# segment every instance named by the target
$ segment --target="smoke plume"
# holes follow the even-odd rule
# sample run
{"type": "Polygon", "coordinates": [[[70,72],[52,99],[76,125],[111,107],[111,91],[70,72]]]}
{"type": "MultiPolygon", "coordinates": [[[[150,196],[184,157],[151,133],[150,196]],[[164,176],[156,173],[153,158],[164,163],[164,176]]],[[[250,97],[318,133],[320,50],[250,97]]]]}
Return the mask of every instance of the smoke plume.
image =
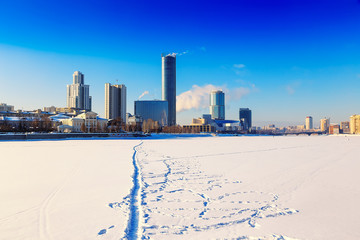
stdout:
{"type": "Polygon", "coordinates": [[[150,93],[148,91],[144,91],[139,97],[138,100],[139,100],[146,95],[150,93]]]}
{"type": "Polygon", "coordinates": [[[244,96],[250,93],[251,90],[248,88],[242,87],[229,90],[226,86],[217,86],[210,84],[203,86],[193,85],[191,89],[178,95],[176,101],[176,106],[177,112],[180,112],[192,109],[201,109],[208,108],[210,103],[210,94],[212,90],[222,90],[225,94],[226,102],[239,100],[244,96]]]}

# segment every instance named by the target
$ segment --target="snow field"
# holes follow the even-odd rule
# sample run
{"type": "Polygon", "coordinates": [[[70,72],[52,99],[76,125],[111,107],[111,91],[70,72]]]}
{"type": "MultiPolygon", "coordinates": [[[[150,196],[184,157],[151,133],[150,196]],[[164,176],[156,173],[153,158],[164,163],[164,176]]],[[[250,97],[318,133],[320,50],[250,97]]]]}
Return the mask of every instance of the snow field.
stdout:
{"type": "Polygon", "coordinates": [[[145,214],[144,237],[151,239],[229,239],[233,238],[248,239],[360,239],[360,231],[356,229],[360,222],[357,204],[360,198],[357,183],[360,179],[357,173],[359,169],[360,137],[355,136],[281,137],[226,137],[195,139],[145,141],[139,156],[144,182],[144,199],[143,210],[145,214]]]}
{"type": "Polygon", "coordinates": [[[320,136],[276,137],[254,136],[228,137],[170,137],[158,136],[152,139],[138,140],[87,140],[0,142],[0,239],[218,239],[360,239],[360,211],[357,206],[360,199],[359,180],[360,136],[320,136]]]}
{"type": "Polygon", "coordinates": [[[124,236],[124,232],[128,221],[128,205],[119,210],[109,207],[109,203],[120,201],[129,194],[129,190],[132,186],[131,175],[134,169],[130,160],[133,153],[132,147],[141,141],[134,140],[130,141],[108,140],[70,140],[68,141],[37,141],[15,142],[0,142],[1,159],[0,164],[0,239],[95,239],[99,237],[106,239],[118,239],[124,236]]]}

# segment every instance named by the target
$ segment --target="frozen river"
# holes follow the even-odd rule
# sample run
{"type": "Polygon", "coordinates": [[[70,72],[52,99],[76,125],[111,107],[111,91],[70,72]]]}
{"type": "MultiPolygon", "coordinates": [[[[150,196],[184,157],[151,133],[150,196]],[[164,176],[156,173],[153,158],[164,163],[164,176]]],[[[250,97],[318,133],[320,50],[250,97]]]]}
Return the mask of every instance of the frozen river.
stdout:
{"type": "Polygon", "coordinates": [[[360,239],[360,211],[357,206],[360,201],[360,191],[357,185],[360,181],[360,136],[313,136],[283,137],[249,136],[245,137],[205,137],[165,138],[138,140],[104,139],[96,140],[25,141],[0,142],[0,239],[201,239],[360,239]]]}

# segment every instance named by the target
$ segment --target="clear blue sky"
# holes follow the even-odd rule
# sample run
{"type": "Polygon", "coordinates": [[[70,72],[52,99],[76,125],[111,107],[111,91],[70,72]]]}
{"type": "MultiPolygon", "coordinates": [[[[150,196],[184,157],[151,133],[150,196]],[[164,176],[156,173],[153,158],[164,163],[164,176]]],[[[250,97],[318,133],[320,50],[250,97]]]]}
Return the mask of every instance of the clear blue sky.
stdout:
{"type": "MultiPolygon", "coordinates": [[[[66,84],[71,84],[73,71],[79,70],[85,74],[85,82],[90,85],[90,93],[93,97],[93,110],[104,115],[104,86],[106,82],[116,83],[116,79],[128,87],[128,112],[133,112],[133,101],[146,90],[150,92],[143,99],[161,99],[161,52],[186,53],[177,57],[177,95],[190,90],[196,95],[193,84],[204,90],[209,84],[228,90],[226,114],[227,119],[238,119],[238,107],[248,107],[252,109],[255,124],[259,126],[270,123],[280,125],[303,124],[307,115],[312,115],[317,126],[320,118],[328,116],[333,123],[348,120],[350,115],[360,112],[360,0],[294,0],[180,1],[76,1],[0,0],[0,101],[13,105],[17,108],[30,110],[52,105],[66,106],[66,84]]],[[[191,119],[209,111],[202,103],[194,109],[178,112],[178,123],[189,123],[191,119]]]]}

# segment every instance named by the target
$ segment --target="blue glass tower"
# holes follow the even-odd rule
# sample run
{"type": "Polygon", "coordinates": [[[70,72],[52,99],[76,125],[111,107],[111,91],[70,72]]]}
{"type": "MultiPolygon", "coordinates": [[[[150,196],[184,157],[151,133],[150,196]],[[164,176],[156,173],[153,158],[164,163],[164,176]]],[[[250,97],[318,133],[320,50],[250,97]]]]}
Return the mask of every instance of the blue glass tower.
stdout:
{"type": "Polygon", "coordinates": [[[162,54],[162,100],[167,101],[168,103],[168,120],[167,122],[169,126],[177,125],[176,124],[176,55],[174,54],[167,54],[169,55],[162,54]]]}
{"type": "Polygon", "coordinates": [[[223,91],[219,90],[215,90],[211,92],[210,97],[210,112],[212,119],[219,120],[225,120],[225,95],[223,91]]]}
{"type": "Polygon", "coordinates": [[[249,130],[252,126],[252,113],[250,109],[248,108],[240,108],[239,111],[239,119],[242,126],[244,130],[249,130]]]}
{"type": "Polygon", "coordinates": [[[152,119],[153,121],[157,121],[161,126],[163,126],[167,125],[168,115],[168,103],[167,101],[155,100],[139,100],[134,102],[134,112],[136,116],[141,116],[143,120],[147,120],[152,119]]]}

